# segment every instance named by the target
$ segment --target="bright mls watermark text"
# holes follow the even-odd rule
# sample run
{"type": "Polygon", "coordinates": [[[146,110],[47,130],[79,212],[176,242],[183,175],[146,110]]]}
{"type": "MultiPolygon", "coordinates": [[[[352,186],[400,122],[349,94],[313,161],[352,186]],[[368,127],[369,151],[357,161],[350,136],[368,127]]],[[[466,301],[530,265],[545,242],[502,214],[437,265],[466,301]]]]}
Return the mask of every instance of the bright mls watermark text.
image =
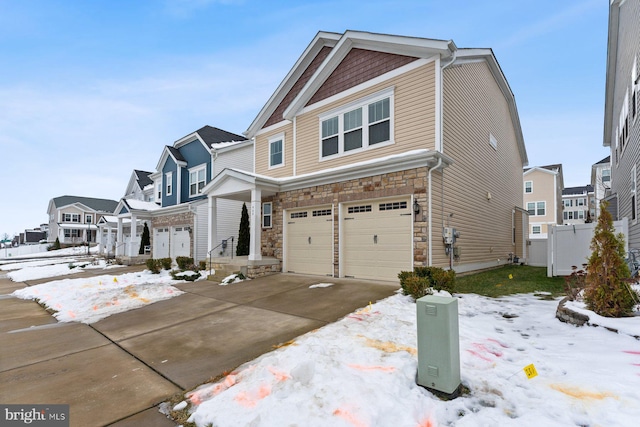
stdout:
{"type": "Polygon", "coordinates": [[[27,404],[23,405],[15,404],[8,405],[4,404],[0,404],[0,425],[5,426],[26,426],[49,427],[69,427],[69,405],[59,404],[46,405],[42,404],[27,404]]]}

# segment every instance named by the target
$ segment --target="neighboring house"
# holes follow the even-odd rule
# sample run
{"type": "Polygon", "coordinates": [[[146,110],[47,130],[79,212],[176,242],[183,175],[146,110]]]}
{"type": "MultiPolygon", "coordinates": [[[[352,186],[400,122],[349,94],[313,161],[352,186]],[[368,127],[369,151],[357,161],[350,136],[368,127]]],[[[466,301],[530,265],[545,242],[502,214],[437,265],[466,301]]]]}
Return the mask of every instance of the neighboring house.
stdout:
{"type": "Polygon", "coordinates": [[[451,41],[347,31],[343,34],[319,32],[244,134],[255,139],[255,171],[227,169],[203,189],[214,204],[226,199],[240,199],[249,203],[251,230],[249,268],[267,258],[282,262],[283,271],[309,274],[397,281],[398,272],[420,266],[451,267],[460,272],[480,269],[504,263],[511,252],[526,258],[526,214],[522,209],[522,169],[528,162],[513,95],[491,49],[460,49],[451,41]]]}
{"type": "Polygon", "coordinates": [[[609,195],[611,188],[611,169],[610,156],[607,157],[592,165],[591,176],[591,185],[594,190],[593,204],[590,207],[590,212],[594,222],[600,213],[600,204],[609,195]]]}
{"type": "Polygon", "coordinates": [[[153,173],[139,170],[134,170],[131,176],[124,195],[124,198],[152,202],[154,201],[154,181],[149,176],[153,173]]]}
{"type": "Polygon", "coordinates": [[[85,197],[73,196],[66,195],[54,198],[50,200],[47,211],[49,216],[48,233],[48,241],[53,242],[58,238],[61,244],[65,244],[69,245],[90,242],[96,242],[97,222],[105,215],[112,215],[118,203],[114,200],[85,197]]]}
{"type": "Polygon", "coordinates": [[[564,186],[563,181],[562,164],[554,164],[556,165],[539,166],[525,169],[523,174],[524,186],[524,195],[523,200],[524,206],[529,214],[529,238],[547,238],[549,226],[558,225],[563,224],[562,192],[564,186]]]}
{"type": "MultiPolygon", "coordinates": [[[[210,220],[210,212],[217,212],[216,233],[220,238],[213,247],[221,244],[221,240],[233,236],[236,243],[242,205],[241,201],[224,201],[212,207],[200,190],[217,174],[225,168],[235,167],[251,170],[253,166],[253,142],[242,136],[209,126],[205,126],[179,139],[171,146],[165,146],[162,152],[155,171],[146,177],[154,183],[145,185],[142,189],[153,188],[153,203],[126,197],[121,200],[116,210],[116,218],[105,219],[103,230],[112,230],[105,233],[108,237],[116,228],[115,251],[118,256],[134,257],[138,254],[143,223],[147,222],[151,236],[151,257],[158,258],[184,256],[192,257],[197,261],[206,259],[208,255],[210,220]],[[131,235],[131,223],[136,223],[136,232],[131,235]]],[[[220,246],[216,253],[224,252],[220,246]]]]}
{"type": "Polygon", "coordinates": [[[609,202],[609,208],[615,219],[628,218],[629,224],[629,245],[636,248],[640,247],[640,225],[638,221],[638,175],[640,167],[640,27],[640,1],[612,0],[610,3],[609,14],[606,84],[605,93],[605,111],[603,145],[611,148],[611,195],[605,199],[609,202]]]}
{"type": "Polygon", "coordinates": [[[590,184],[585,186],[569,187],[562,190],[563,220],[563,225],[583,224],[588,221],[595,222],[595,204],[594,189],[590,184]],[[593,206],[594,211],[590,212],[593,206]]]}

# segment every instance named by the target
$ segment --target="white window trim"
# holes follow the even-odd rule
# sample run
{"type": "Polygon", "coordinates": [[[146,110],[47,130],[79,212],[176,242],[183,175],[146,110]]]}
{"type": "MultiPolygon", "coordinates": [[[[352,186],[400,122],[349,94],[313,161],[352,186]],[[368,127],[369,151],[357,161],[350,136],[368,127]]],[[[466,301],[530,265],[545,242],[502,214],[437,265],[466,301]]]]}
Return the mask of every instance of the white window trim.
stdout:
{"type": "Polygon", "coordinates": [[[272,136],[268,138],[268,170],[277,169],[285,166],[285,133],[279,133],[279,134],[272,136]],[[282,159],[281,163],[274,165],[271,164],[271,143],[282,140],[282,159]]]}
{"type": "Polygon", "coordinates": [[[262,206],[262,228],[272,228],[273,226],[273,206],[272,202],[264,202],[262,206]],[[267,205],[269,205],[271,209],[270,210],[271,213],[267,215],[264,208],[267,205]],[[265,217],[270,217],[270,225],[266,226],[265,225],[265,220],[264,222],[265,217]]]}
{"type": "Polygon", "coordinates": [[[529,201],[525,203],[527,203],[527,206],[525,206],[525,210],[529,211],[528,210],[528,205],[529,203],[533,203],[534,205],[534,214],[528,214],[531,216],[541,216],[539,217],[545,216],[547,215],[546,202],[547,201],[529,201]],[[543,215],[538,215],[538,203],[544,203],[545,205],[545,214],[543,215]]]}
{"type": "Polygon", "coordinates": [[[173,192],[173,188],[172,177],[173,173],[172,172],[169,172],[165,173],[165,182],[166,196],[172,196],[173,192]]]}
{"type": "Polygon", "coordinates": [[[201,194],[198,189],[197,183],[201,181],[196,181],[196,193],[192,193],[191,188],[192,183],[191,178],[191,174],[194,173],[196,174],[196,180],[197,178],[197,173],[201,170],[205,171],[204,172],[204,183],[203,188],[205,184],[206,186],[207,180],[207,169],[206,167],[207,165],[208,164],[204,163],[197,166],[193,167],[188,170],[189,174],[189,197],[195,197],[201,195],[201,194]]]}
{"type": "Polygon", "coordinates": [[[497,151],[497,147],[498,143],[496,138],[495,137],[492,133],[489,133],[489,142],[492,147],[497,151]]]}
{"type": "Polygon", "coordinates": [[[93,215],[91,214],[85,214],[85,223],[89,224],[93,224],[93,215]],[[86,220],[89,219],[89,221],[86,220]]]}
{"type": "Polygon", "coordinates": [[[637,166],[638,165],[634,164],[631,171],[630,195],[633,197],[629,197],[635,206],[631,206],[632,211],[630,212],[635,212],[635,218],[632,219],[632,224],[636,224],[638,220],[638,212],[637,208],[638,204],[637,195],[637,166]]]}
{"type": "Polygon", "coordinates": [[[533,234],[537,235],[541,234],[541,226],[539,225],[532,225],[532,229],[531,234],[533,234]],[[536,233],[536,227],[538,231],[536,233]]]}
{"type": "Polygon", "coordinates": [[[394,87],[390,87],[352,102],[318,115],[318,156],[320,162],[331,160],[345,156],[351,155],[374,149],[395,144],[394,137],[394,124],[395,120],[394,95],[394,87]],[[389,97],[389,141],[382,142],[369,146],[368,143],[368,129],[369,125],[368,120],[368,105],[384,99],[389,97]],[[344,152],[344,135],[343,114],[362,107],[363,147],[344,152]],[[322,122],[334,117],[338,117],[338,153],[322,157],[322,122]]]}
{"type": "Polygon", "coordinates": [[[524,190],[525,194],[533,194],[533,181],[525,181],[524,184],[524,190]],[[525,191],[527,190],[527,183],[530,183],[530,187],[531,191],[529,192],[525,191]]]}

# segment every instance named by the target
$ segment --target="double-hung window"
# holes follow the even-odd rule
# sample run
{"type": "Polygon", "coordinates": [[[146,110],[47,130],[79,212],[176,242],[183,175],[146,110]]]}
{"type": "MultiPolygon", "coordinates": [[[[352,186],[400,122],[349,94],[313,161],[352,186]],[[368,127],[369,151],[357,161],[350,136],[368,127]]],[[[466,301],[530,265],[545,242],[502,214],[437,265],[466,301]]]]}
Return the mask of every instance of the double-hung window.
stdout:
{"type": "Polygon", "coordinates": [[[632,221],[636,221],[637,217],[636,216],[636,204],[637,182],[637,176],[636,171],[637,173],[636,165],[634,165],[631,172],[630,194],[631,196],[631,217],[632,221]]]}
{"type": "Polygon", "coordinates": [[[340,110],[323,114],[320,118],[320,155],[321,159],[338,156],[352,152],[374,148],[377,144],[392,143],[392,127],[393,91],[389,89],[348,106],[340,110]]]}
{"type": "Polygon", "coordinates": [[[537,205],[536,214],[538,216],[545,216],[546,214],[546,202],[542,201],[543,202],[537,202],[536,205],[537,205]]]}
{"type": "Polygon", "coordinates": [[[528,194],[532,193],[533,191],[533,185],[532,181],[525,181],[525,193],[528,194]]]}
{"type": "Polygon", "coordinates": [[[269,169],[284,166],[284,135],[280,134],[269,139],[269,169]]]}
{"type": "Polygon", "coordinates": [[[189,174],[189,193],[190,197],[197,196],[205,185],[206,181],[206,164],[190,169],[189,174]]]}
{"type": "Polygon", "coordinates": [[[172,194],[172,183],[173,185],[172,176],[172,172],[167,172],[165,175],[166,196],[171,196],[172,194]]]}
{"type": "Polygon", "coordinates": [[[270,202],[265,202],[262,206],[262,226],[265,228],[271,228],[272,226],[272,203],[270,202]]]}

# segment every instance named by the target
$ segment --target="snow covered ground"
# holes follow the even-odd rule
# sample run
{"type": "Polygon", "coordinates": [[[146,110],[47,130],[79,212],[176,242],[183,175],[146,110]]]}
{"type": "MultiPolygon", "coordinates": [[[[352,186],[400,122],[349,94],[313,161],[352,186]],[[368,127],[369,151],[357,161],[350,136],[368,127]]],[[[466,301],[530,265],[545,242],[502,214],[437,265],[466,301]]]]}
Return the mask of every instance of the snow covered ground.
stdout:
{"type": "MultiPolygon", "coordinates": [[[[517,295],[495,299],[468,294],[459,295],[460,351],[462,382],[470,391],[455,400],[443,401],[416,384],[417,359],[416,306],[410,298],[398,294],[357,311],[337,322],[307,334],[240,367],[217,383],[204,385],[185,394],[185,399],[176,409],[186,408],[196,425],[235,426],[430,426],[629,426],[638,424],[640,413],[640,342],[630,335],[640,335],[640,316],[624,319],[601,318],[577,303],[566,304],[571,308],[589,315],[593,323],[619,330],[618,334],[601,327],[577,327],[560,322],[554,317],[558,301],[543,300],[533,295],[517,295]],[[529,379],[523,369],[534,364],[538,375],[529,379]]],[[[25,299],[37,299],[53,310],[59,321],[94,322],[111,315],[182,294],[166,271],[156,276],[147,271],[117,275],[90,278],[56,280],[16,291],[13,295],[25,299]]],[[[27,276],[43,268],[53,272],[58,266],[25,263],[20,268],[2,267],[11,274],[19,272],[27,276]]],[[[310,286],[322,292],[333,284],[320,282],[310,286]]],[[[70,258],[58,264],[68,275],[70,258]]]]}
{"type": "MultiPolygon", "coordinates": [[[[466,294],[459,297],[460,349],[462,383],[469,389],[468,393],[452,401],[443,401],[416,384],[417,358],[416,305],[408,296],[396,295],[360,310],[337,322],[300,337],[292,343],[241,366],[218,383],[205,385],[185,395],[185,401],[175,406],[176,410],[187,409],[198,426],[406,426],[636,426],[640,417],[640,341],[624,333],[617,334],[601,327],[576,327],[559,321],[554,317],[558,301],[542,300],[533,295],[518,295],[496,299],[466,294]],[[523,369],[532,363],[539,374],[529,380],[523,369]]],[[[614,320],[622,330],[640,332],[640,317],[614,320]]]]}
{"type": "Polygon", "coordinates": [[[17,282],[30,280],[34,280],[59,276],[75,274],[91,269],[103,269],[103,270],[120,268],[122,266],[116,265],[107,265],[104,260],[100,260],[94,263],[90,260],[84,261],[67,258],[57,259],[46,261],[36,261],[21,263],[17,264],[19,268],[16,268],[16,264],[9,264],[1,267],[2,269],[9,270],[8,277],[17,282]]]}

